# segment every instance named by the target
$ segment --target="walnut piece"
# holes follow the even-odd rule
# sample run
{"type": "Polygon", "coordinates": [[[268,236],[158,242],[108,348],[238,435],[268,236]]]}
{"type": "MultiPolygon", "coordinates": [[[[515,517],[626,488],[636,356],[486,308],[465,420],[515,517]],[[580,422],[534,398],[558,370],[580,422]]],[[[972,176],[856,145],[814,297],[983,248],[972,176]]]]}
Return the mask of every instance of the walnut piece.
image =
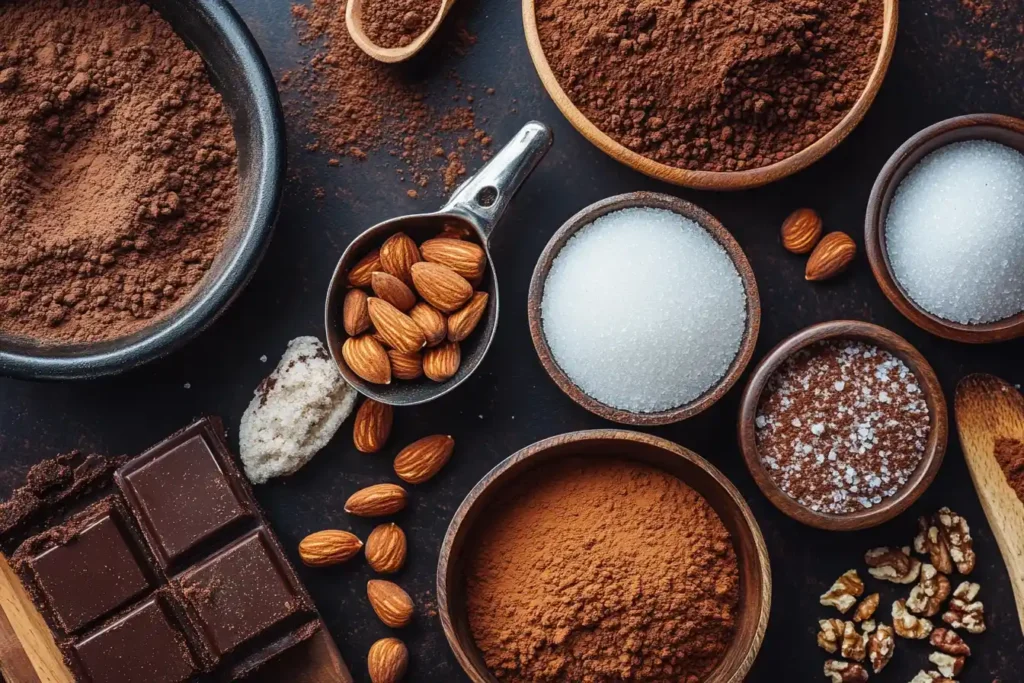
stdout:
{"type": "Polygon", "coordinates": [[[938,526],[931,517],[919,517],[919,532],[913,541],[914,549],[917,553],[929,556],[930,562],[940,573],[951,574],[954,569],[953,561],[948,548],[942,537],[938,526]]]}
{"type": "Polygon", "coordinates": [[[910,683],[956,683],[956,681],[942,676],[939,672],[933,671],[924,671],[922,670],[912,679],[910,683]]]}
{"type": "Polygon", "coordinates": [[[867,646],[868,658],[873,670],[877,675],[890,661],[894,653],[895,643],[893,627],[883,623],[878,625],[877,629],[869,636],[867,646]]]}
{"type": "Polygon", "coordinates": [[[921,566],[921,562],[915,558],[911,557],[909,548],[900,549],[885,547],[868,550],[864,559],[869,568],[869,573],[875,578],[901,584],[910,584],[916,582],[919,576],[921,566]]]}
{"type": "Polygon", "coordinates": [[[951,678],[957,675],[962,671],[965,661],[964,657],[956,657],[940,652],[932,652],[929,657],[929,661],[935,665],[939,673],[944,677],[951,678]]]}
{"type": "Polygon", "coordinates": [[[928,555],[932,564],[942,573],[951,575],[954,566],[959,573],[966,575],[972,572],[976,563],[976,556],[973,550],[973,540],[966,520],[945,506],[930,518],[920,518],[919,523],[920,531],[914,541],[914,547],[917,552],[928,555]]]}
{"type": "Polygon", "coordinates": [[[853,621],[858,623],[869,620],[874,614],[880,602],[880,596],[877,592],[864,597],[857,607],[852,617],[853,621]]]}
{"type": "Polygon", "coordinates": [[[934,616],[940,612],[943,604],[950,594],[951,588],[950,581],[931,564],[925,562],[921,569],[919,583],[913,588],[907,601],[907,609],[916,614],[928,617],[934,616]]]}
{"type": "Polygon", "coordinates": [[[827,660],[824,666],[824,676],[831,679],[831,683],[866,683],[868,680],[868,672],[859,664],[834,660],[827,660]]]}
{"type": "Polygon", "coordinates": [[[841,652],[842,657],[853,661],[862,662],[867,655],[867,636],[860,634],[857,630],[857,626],[853,622],[847,621],[845,624],[842,641],[841,652]]]}
{"type": "Polygon", "coordinates": [[[941,628],[937,628],[933,632],[930,638],[930,644],[943,653],[955,656],[963,657],[967,657],[971,655],[970,647],[964,641],[961,636],[951,629],[941,628]]]}
{"type": "Polygon", "coordinates": [[[869,620],[862,622],[861,627],[864,634],[870,634],[876,630],[877,626],[876,622],[870,618],[869,620]]]}
{"type": "Polygon", "coordinates": [[[820,597],[820,605],[835,607],[840,612],[844,614],[857,603],[857,598],[864,593],[864,584],[855,569],[851,569],[839,577],[828,591],[820,597]]]}
{"type": "Polygon", "coordinates": [[[819,631],[817,635],[817,645],[829,653],[832,654],[836,653],[839,648],[845,629],[845,625],[842,619],[835,618],[819,620],[819,631]]]}
{"type": "Polygon", "coordinates": [[[955,590],[946,612],[942,617],[943,621],[954,628],[963,629],[972,634],[979,634],[986,630],[984,619],[984,610],[983,603],[975,600],[980,589],[979,583],[963,582],[955,590]]]}
{"type": "Polygon", "coordinates": [[[906,600],[900,599],[893,603],[892,610],[893,626],[897,635],[909,639],[926,639],[934,629],[931,621],[922,617],[918,617],[907,611],[906,606],[906,600]]]}

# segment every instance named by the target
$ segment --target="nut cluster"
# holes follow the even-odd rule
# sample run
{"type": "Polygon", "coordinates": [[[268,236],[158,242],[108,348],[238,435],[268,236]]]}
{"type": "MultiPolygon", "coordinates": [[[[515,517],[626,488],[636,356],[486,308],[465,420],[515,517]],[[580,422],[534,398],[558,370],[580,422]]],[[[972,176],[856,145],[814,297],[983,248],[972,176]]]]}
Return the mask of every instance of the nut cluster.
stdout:
{"type": "Polygon", "coordinates": [[[821,216],[811,208],[802,208],[796,210],[786,218],[781,229],[782,246],[792,253],[801,255],[810,254],[805,269],[805,280],[815,282],[829,279],[844,271],[854,259],[857,251],[856,243],[845,232],[832,232],[823,236],[823,222],[821,216]]]}
{"type": "Polygon", "coordinates": [[[349,290],[343,303],[343,326],[348,337],[342,346],[342,356],[349,369],[365,381],[376,384],[389,384],[393,379],[414,380],[424,376],[436,382],[444,382],[456,375],[461,363],[460,343],[472,334],[486,311],[489,293],[475,290],[483,281],[486,265],[486,255],[482,246],[468,240],[469,232],[454,226],[447,226],[439,235],[418,245],[405,233],[397,233],[388,238],[380,247],[364,256],[348,273],[349,290]]]}

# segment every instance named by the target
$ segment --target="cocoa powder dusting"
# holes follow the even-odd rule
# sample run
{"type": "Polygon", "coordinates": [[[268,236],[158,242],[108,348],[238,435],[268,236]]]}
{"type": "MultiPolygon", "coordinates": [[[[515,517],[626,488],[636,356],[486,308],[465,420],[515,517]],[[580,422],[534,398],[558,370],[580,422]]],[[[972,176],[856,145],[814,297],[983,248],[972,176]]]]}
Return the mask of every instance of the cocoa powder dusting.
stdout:
{"type": "Polygon", "coordinates": [[[21,0],[0,5],[0,206],[0,332],[58,343],[106,340],[132,334],[182,303],[207,271],[223,244],[237,197],[237,153],[229,117],[199,58],[158,14],[136,0],[21,0]]]}
{"type": "Polygon", "coordinates": [[[572,459],[531,472],[491,508],[496,513],[477,536],[467,567],[468,612],[471,630],[490,670],[502,681],[587,681],[593,683],[620,681],[703,681],[718,664],[734,637],[739,591],[738,561],[728,532],[707,501],[680,480],[657,469],[620,459],[572,459]]]}
{"type": "Polygon", "coordinates": [[[860,97],[879,54],[883,21],[882,0],[694,0],[684,3],[673,0],[538,0],[536,11],[541,42],[554,73],[571,100],[600,129],[634,152],[677,168],[722,172],[756,168],[780,161],[804,149],[836,126],[860,97]]]}
{"type": "Polygon", "coordinates": [[[994,447],[994,454],[1010,486],[1014,491],[1020,501],[1024,504],[1024,443],[1015,439],[997,438],[994,447]]]}
{"type": "Polygon", "coordinates": [[[362,7],[362,20],[364,32],[376,45],[386,48],[404,47],[409,44],[426,30],[434,20],[443,5],[437,0],[364,0],[362,7]]]}

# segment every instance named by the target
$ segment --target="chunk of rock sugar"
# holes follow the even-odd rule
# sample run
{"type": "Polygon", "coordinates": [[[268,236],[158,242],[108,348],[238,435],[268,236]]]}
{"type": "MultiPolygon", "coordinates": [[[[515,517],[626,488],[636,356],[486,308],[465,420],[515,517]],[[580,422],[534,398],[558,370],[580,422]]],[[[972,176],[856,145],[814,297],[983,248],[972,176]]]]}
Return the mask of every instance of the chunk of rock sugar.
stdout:
{"type": "Polygon", "coordinates": [[[966,325],[998,321],[1024,311],[1024,153],[993,141],[975,140],[950,144],[926,156],[911,171],[896,190],[885,223],[887,251],[894,275],[911,299],[931,314],[966,325]]]}
{"type": "Polygon", "coordinates": [[[725,249],[698,223],[665,209],[627,208],[602,216],[570,238],[555,258],[545,283],[542,311],[543,332],[558,365],[582,391],[606,405],[633,412],[644,413],[673,409],[697,398],[722,379],[739,351],[746,325],[747,305],[743,282],[725,249]]]}

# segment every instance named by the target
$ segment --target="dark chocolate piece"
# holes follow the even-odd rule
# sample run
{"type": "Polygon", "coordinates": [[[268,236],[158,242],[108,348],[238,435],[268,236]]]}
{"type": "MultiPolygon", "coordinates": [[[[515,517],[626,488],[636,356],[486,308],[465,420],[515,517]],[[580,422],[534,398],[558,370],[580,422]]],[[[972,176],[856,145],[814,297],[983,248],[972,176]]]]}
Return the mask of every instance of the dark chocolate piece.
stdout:
{"type": "Polygon", "coordinates": [[[145,536],[161,565],[166,568],[177,565],[198,547],[211,542],[228,530],[253,516],[252,506],[243,503],[246,497],[238,482],[240,477],[209,422],[203,421],[175,435],[136,458],[118,472],[116,479],[141,525],[145,536]]]}
{"type": "Polygon", "coordinates": [[[308,606],[284,560],[261,528],[254,531],[183,574],[176,580],[187,602],[193,609],[215,652],[221,655],[228,654],[244,643],[266,632],[308,606]]]}
{"type": "Polygon", "coordinates": [[[197,667],[180,630],[158,597],[153,597],[133,608],[130,612],[92,633],[72,647],[88,683],[182,683],[197,673],[197,667]]]}

